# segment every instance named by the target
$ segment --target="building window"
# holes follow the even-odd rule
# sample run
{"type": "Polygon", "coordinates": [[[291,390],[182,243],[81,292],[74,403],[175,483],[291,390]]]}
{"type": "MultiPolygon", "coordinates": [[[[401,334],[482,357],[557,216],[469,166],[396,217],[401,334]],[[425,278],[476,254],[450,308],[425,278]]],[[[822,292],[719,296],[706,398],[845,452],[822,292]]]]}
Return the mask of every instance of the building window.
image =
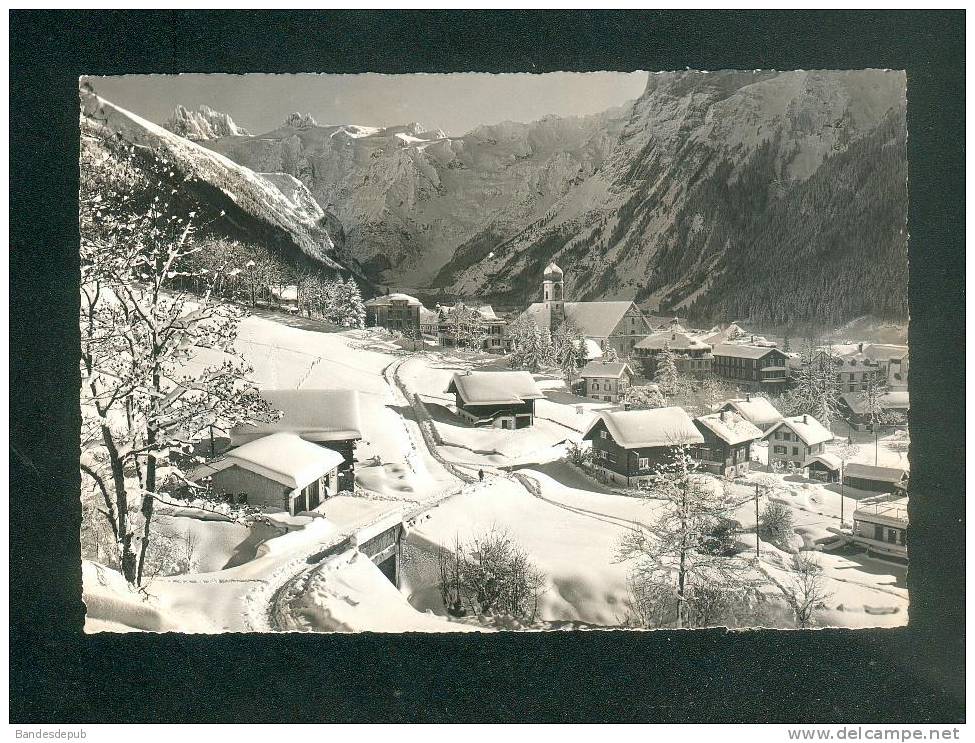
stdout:
{"type": "Polygon", "coordinates": [[[649,468],[649,459],[646,457],[639,457],[639,468],[642,470],[649,468]]]}
{"type": "Polygon", "coordinates": [[[604,430],[602,431],[600,431],[600,438],[605,439],[609,438],[608,437],[608,435],[606,431],[604,430]]]}
{"type": "Polygon", "coordinates": [[[792,447],[792,453],[795,457],[796,456],[799,454],[798,447],[792,447]]]}
{"type": "Polygon", "coordinates": [[[775,454],[787,454],[787,447],[783,446],[774,446],[773,449],[775,454]]]}

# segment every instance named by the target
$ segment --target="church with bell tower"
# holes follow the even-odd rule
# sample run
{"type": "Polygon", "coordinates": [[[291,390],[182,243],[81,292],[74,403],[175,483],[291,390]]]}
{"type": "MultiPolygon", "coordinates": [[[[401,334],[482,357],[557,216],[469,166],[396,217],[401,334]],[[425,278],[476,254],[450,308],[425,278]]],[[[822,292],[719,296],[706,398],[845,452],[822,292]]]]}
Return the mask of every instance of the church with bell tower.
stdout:
{"type": "MultiPolygon", "coordinates": [[[[565,295],[565,279],[563,271],[554,261],[545,266],[542,277],[542,301],[531,303],[520,316],[532,321],[540,330],[552,332],[563,325],[568,325],[573,333],[582,336],[598,345],[599,354],[613,349],[619,357],[628,358],[637,342],[648,336],[652,331],[648,320],[632,300],[567,302],[565,295]]],[[[511,338],[505,340],[505,347],[511,351],[511,338]]]]}
{"type": "Polygon", "coordinates": [[[564,298],[564,274],[561,268],[552,261],[546,266],[543,276],[543,301],[545,306],[549,311],[551,322],[551,330],[563,322],[565,317],[564,298]]]}

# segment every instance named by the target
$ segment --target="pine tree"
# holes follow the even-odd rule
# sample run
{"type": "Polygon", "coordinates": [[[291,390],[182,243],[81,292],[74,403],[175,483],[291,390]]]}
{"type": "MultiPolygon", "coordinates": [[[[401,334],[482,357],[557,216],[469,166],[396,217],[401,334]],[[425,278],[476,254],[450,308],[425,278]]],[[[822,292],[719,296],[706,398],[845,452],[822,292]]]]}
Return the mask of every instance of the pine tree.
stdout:
{"type": "Polygon", "coordinates": [[[345,281],[340,280],[336,283],[335,292],[335,307],[338,323],[344,327],[355,328],[364,328],[366,315],[364,303],[357,283],[350,277],[345,281]]]}
{"type": "Polygon", "coordinates": [[[665,346],[658,355],[654,379],[662,393],[668,398],[676,395],[679,390],[679,374],[677,366],[676,356],[669,346],[665,346]]]}
{"type": "Polygon", "coordinates": [[[739,593],[747,586],[742,576],[748,564],[740,558],[717,553],[711,548],[715,527],[732,519],[735,509],[742,504],[732,497],[729,490],[713,487],[709,479],[696,471],[697,466],[686,445],[672,446],[670,461],[660,465],[647,491],[648,496],[663,502],[658,519],[650,529],[637,529],[627,532],[621,541],[618,553],[619,561],[634,561],[630,577],[631,585],[645,589],[668,584],[675,591],[677,607],[677,623],[679,627],[690,627],[689,603],[696,592],[711,590],[739,593]]]}

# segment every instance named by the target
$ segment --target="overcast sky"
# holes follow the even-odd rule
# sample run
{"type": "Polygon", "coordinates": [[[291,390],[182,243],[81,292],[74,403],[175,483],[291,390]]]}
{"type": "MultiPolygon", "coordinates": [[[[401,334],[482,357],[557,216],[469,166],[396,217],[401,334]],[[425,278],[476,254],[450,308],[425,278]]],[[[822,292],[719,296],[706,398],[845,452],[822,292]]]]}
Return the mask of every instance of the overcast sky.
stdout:
{"type": "Polygon", "coordinates": [[[371,126],[388,126],[416,121],[455,136],[466,133],[478,125],[507,121],[529,122],[547,115],[582,115],[600,112],[638,97],[646,86],[647,72],[624,73],[604,72],[596,73],[506,74],[468,73],[463,74],[365,75],[225,75],[221,74],[135,75],[90,78],[96,92],[114,103],[161,125],[179,103],[193,110],[202,104],[230,114],[236,123],[257,135],[278,127],[290,112],[310,113],[321,124],[357,124],[371,126]]]}

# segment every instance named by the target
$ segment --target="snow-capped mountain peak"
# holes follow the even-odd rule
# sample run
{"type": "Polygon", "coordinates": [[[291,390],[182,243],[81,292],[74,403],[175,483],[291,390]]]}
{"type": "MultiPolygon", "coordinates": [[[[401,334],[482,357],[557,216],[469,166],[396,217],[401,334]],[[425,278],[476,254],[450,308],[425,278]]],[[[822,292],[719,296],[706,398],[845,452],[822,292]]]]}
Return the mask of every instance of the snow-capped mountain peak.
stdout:
{"type": "Polygon", "coordinates": [[[238,126],[228,114],[216,111],[205,105],[201,105],[197,110],[191,110],[181,105],[177,105],[172,116],[165,122],[164,127],[174,133],[192,141],[199,141],[228,136],[249,136],[249,132],[242,127],[238,126]]]}

